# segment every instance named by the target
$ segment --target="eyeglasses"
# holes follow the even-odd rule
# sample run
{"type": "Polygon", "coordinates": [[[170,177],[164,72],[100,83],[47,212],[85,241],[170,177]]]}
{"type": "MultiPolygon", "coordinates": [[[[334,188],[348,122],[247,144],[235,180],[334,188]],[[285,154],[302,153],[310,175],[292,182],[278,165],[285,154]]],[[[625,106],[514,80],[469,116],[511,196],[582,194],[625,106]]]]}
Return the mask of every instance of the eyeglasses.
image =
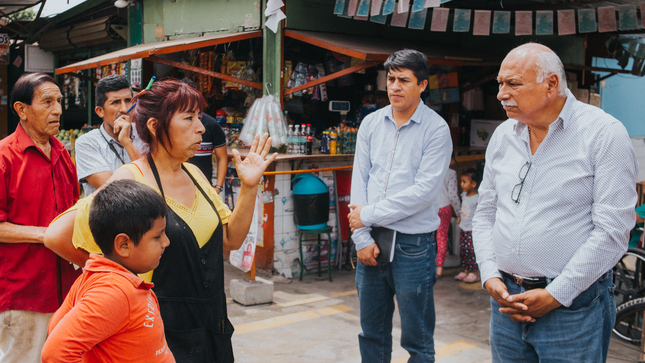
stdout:
{"type": "Polygon", "coordinates": [[[513,189],[512,192],[512,196],[511,194],[512,199],[515,203],[519,203],[520,199],[520,195],[522,190],[525,179],[531,167],[532,163],[527,161],[526,164],[524,164],[520,170],[519,175],[520,183],[516,184],[513,189]]]}

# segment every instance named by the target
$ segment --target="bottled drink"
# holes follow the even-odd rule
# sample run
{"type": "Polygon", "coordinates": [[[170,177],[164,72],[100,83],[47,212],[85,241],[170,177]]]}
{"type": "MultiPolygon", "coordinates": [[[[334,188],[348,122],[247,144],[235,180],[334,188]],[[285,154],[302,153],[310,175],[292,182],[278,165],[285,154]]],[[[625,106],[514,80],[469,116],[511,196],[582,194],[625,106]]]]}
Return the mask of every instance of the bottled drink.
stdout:
{"type": "MultiPolygon", "coordinates": [[[[289,125],[289,128],[287,138],[287,146],[288,144],[287,150],[287,154],[293,154],[293,142],[294,134],[293,125],[289,125]]],[[[286,113],[288,111],[285,111],[285,115],[286,113]]]]}
{"type": "Polygon", "coordinates": [[[294,128],[293,145],[293,154],[297,154],[296,155],[300,154],[300,146],[299,142],[300,136],[300,125],[295,124],[294,128]]]}
{"type": "Polygon", "coordinates": [[[324,131],[321,137],[321,151],[320,149],[321,154],[329,154],[329,136],[327,131],[324,131]]]}
{"type": "Polygon", "coordinates": [[[301,127],[300,147],[300,154],[302,155],[306,155],[306,145],[307,141],[308,133],[305,127],[305,124],[302,124],[301,127]]]}
{"type": "Polygon", "coordinates": [[[312,147],[313,141],[313,137],[311,133],[311,124],[307,124],[307,130],[306,154],[308,155],[312,155],[313,152],[312,147]]]}
{"type": "Polygon", "coordinates": [[[332,128],[332,130],[329,135],[330,136],[329,147],[329,153],[332,154],[336,154],[337,152],[337,135],[336,130],[332,128]]]}

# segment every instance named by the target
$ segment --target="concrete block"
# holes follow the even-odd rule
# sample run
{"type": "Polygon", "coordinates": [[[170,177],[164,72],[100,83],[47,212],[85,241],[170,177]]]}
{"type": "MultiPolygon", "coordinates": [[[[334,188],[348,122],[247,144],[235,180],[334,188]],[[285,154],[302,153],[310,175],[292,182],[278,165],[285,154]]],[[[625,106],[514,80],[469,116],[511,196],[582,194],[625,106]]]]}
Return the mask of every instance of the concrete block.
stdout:
{"type": "Polygon", "coordinates": [[[271,303],[273,300],[273,296],[274,286],[272,281],[269,281],[256,276],[256,281],[251,281],[235,279],[230,281],[230,293],[233,300],[242,305],[247,306],[271,303]]]}

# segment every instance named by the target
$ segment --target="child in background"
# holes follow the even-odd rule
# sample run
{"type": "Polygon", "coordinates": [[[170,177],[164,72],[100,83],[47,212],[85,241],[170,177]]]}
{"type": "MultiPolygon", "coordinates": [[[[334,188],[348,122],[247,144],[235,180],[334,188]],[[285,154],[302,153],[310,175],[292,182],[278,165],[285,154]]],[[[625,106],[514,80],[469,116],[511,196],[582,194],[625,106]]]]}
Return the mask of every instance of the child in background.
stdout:
{"type": "Polygon", "coordinates": [[[91,254],[82,274],[73,285],[62,306],[53,316],[49,324],[49,335],[42,352],[42,363],[66,362],[139,362],[171,363],[176,362],[167,345],[157,299],[152,289],[153,284],[144,282],[137,274],[146,273],[156,268],[165,248],[170,244],[165,232],[166,204],[160,195],[151,188],[132,180],[118,180],[97,192],[90,208],[89,225],[94,239],[103,252],[103,256],[91,254]]]}
{"type": "Polygon", "coordinates": [[[460,216],[458,219],[460,230],[461,258],[465,271],[458,274],[455,279],[470,283],[480,281],[476,259],[473,246],[472,235],[472,222],[478,200],[478,194],[477,190],[478,184],[478,175],[476,169],[470,168],[465,171],[461,174],[462,202],[460,216]]]}
{"type": "MultiPolygon", "coordinates": [[[[455,170],[449,168],[445,176],[439,200],[439,209],[440,225],[437,231],[437,246],[436,273],[437,277],[442,276],[442,273],[446,254],[449,228],[453,213],[459,213],[460,209],[460,200],[457,188],[457,174],[455,170]]],[[[451,168],[456,162],[454,152],[450,161],[451,168]]]]}

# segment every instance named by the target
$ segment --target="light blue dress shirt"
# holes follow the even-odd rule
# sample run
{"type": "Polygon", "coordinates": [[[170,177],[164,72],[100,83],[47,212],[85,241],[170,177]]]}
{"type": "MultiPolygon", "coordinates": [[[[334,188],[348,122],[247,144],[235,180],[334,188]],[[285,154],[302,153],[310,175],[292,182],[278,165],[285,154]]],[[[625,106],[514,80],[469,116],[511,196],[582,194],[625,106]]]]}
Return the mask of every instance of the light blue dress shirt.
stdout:
{"type": "Polygon", "coordinates": [[[402,233],[413,234],[428,233],[436,230],[441,222],[438,216],[439,196],[452,152],[452,143],[448,125],[440,116],[420,102],[411,118],[399,128],[393,119],[391,106],[385,107],[367,116],[363,121],[358,132],[351,187],[351,203],[364,206],[361,212],[361,221],[366,227],[355,230],[352,236],[358,250],[365,248],[374,242],[370,235],[371,226],[383,226],[402,233]]]}
{"type": "Polygon", "coordinates": [[[486,163],[483,180],[479,189],[479,202],[473,221],[473,240],[482,282],[495,277],[501,277],[499,270],[527,277],[540,277],[555,278],[545,289],[562,305],[569,306],[576,297],[616,264],[627,249],[629,232],[635,226],[636,182],[638,164],[632,144],[624,126],[617,120],[600,109],[577,101],[571,92],[567,91],[567,100],[557,120],[551,124],[547,135],[534,155],[531,154],[529,137],[526,125],[510,118],[498,127],[492,136],[486,152],[486,163]],[[511,197],[514,186],[520,182],[519,171],[526,162],[532,163],[524,182],[518,204],[511,197]]]}

